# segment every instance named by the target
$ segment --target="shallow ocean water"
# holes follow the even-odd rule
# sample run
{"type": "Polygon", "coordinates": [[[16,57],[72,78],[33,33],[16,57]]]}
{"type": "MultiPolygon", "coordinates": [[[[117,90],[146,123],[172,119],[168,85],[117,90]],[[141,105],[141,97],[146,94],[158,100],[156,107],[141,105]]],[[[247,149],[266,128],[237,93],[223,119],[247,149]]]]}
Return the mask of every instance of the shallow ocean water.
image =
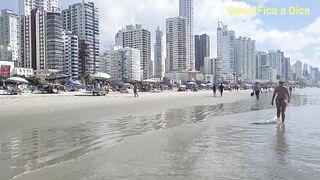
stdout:
{"type": "MultiPolygon", "coordinates": [[[[270,104],[271,93],[262,95],[258,103],[252,98],[232,103],[209,106],[198,106],[181,109],[172,109],[157,115],[141,117],[125,117],[118,119],[108,119],[97,122],[84,122],[70,127],[45,129],[25,129],[0,138],[0,179],[8,179],[24,172],[31,171],[58,164],[63,164],[68,161],[79,158],[89,153],[93,156],[91,168],[96,166],[98,170],[92,170],[95,178],[89,177],[84,179],[102,179],[106,177],[136,179],[146,178],[159,179],[165,179],[172,177],[187,179],[310,179],[320,179],[320,121],[320,100],[319,89],[297,89],[287,113],[287,120],[285,124],[267,123],[274,118],[275,110],[270,104]],[[112,148],[112,146],[138,135],[152,139],[145,142],[137,142],[137,146],[150,146],[153,153],[141,151],[145,156],[141,157],[136,154],[128,152],[127,159],[125,157],[120,158],[125,164],[118,163],[104,173],[101,169],[105,169],[104,165],[99,165],[98,160],[105,149],[112,148]],[[153,136],[151,132],[161,131],[161,135],[153,136]],[[120,174],[117,168],[128,169],[120,174]],[[149,165],[141,167],[141,163],[147,161],[149,165]]],[[[126,148],[121,150],[126,154],[126,148]]],[[[108,155],[103,159],[108,161],[108,155]]]]}

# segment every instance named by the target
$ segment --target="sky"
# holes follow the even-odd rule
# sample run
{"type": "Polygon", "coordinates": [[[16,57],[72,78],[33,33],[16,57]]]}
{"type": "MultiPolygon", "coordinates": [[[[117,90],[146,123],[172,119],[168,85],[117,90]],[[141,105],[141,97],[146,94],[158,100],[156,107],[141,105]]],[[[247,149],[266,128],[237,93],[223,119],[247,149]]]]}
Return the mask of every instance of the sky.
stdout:
{"type": "MultiPolygon", "coordinates": [[[[218,19],[236,32],[236,36],[243,36],[250,37],[256,41],[256,50],[263,50],[280,49],[285,52],[285,56],[291,58],[291,64],[298,60],[320,67],[320,0],[194,0],[194,34],[207,33],[211,38],[211,56],[216,57],[216,31],[218,19]],[[231,6],[237,8],[255,7],[260,6],[271,8],[287,8],[290,6],[305,8],[310,8],[312,14],[308,15],[277,15],[273,16],[263,15],[228,15],[227,8],[231,6]]],[[[150,30],[152,34],[152,43],[155,39],[155,31],[158,25],[165,31],[165,18],[178,16],[178,10],[179,0],[90,0],[96,3],[100,14],[100,34],[101,50],[109,49],[114,43],[114,36],[117,31],[129,24],[141,24],[146,28],[150,30]]],[[[18,13],[18,0],[0,0],[0,9],[8,8],[13,10],[18,13]]],[[[60,8],[65,9],[71,4],[83,1],[81,0],[59,0],[60,8]]]]}

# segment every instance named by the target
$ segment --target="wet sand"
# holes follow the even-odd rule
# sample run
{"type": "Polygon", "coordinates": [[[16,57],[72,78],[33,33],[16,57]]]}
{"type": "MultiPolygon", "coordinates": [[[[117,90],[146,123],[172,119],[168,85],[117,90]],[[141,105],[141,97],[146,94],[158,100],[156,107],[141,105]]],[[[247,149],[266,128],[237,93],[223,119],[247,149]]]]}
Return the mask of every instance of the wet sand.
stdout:
{"type": "MultiPolygon", "coordinates": [[[[59,120],[59,126],[54,121],[49,124],[42,124],[42,127],[30,125],[30,128],[23,128],[15,132],[9,132],[0,137],[0,179],[6,179],[18,175],[15,179],[24,180],[53,180],[57,179],[78,180],[127,179],[292,179],[319,179],[320,169],[320,147],[319,140],[320,124],[318,120],[320,103],[319,91],[311,90],[297,90],[287,112],[287,123],[283,126],[269,120],[274,119],[275,109],[270,104],[271,93],[262,95],[259,103],[255,102],[255,98],[247,98],[251,92],[234,93],[227,93],[224,98],[212,98],[210,92],[171,94],[158,94],[159,100],[154,95],[146,94],[144,99],[132,99],[132,104],[123,104],[124,108],[135,106],[137,113],[133,112],[107,116],[102,114],[98,120],[92,119],[71,119],[59,120]],[[158,106],[166,102],[168,106],[156,109],[152,108],[155,98],[158,106]],[[141,107],[140,103],[134,101],[141,101],[149,107],[141,107]],[[235,102],[234,94],[241,100],[235,102]],[[225,102],[228,98],[233,100],[225,102]],[[31,171],[24,174],[20,174],[27,171],[31,171]]],[[[106,100],[115,99],[130,98],[125,96],[112,95],[111,97],[94,97],[95,103],[106,100]]],[[[68,96],[59,98],[74,98],[68,96]]],[[[88,110],[94,112],[90,107],[88,110]]]]}
{"type": "Polygon", "coordinates": [[[286,179],[290,180],[297,179],[320,179],[319,159],[320,155],[319,132],[320,128],[319,123],[315,121],[320,114],[308,114],[304,116],[298,111],[315,111],[320,106],[309,105],[302,107],[293,107],[288,109],[288,122],[284,125],[275,124],[255,125],[253,123],[265,120],[273,116],[274,110],[264,110],[223,116],[200,123],[179,126],[160,131],[153,131],[141,136],[133,136],[110,147],[101,149],[83,156],[78,159],[61,164],[31,172],[17,177],[16,180],[35,180],[39,179],[54,180],[58,179],[77,180],[126,179],[210,179],[286,179]],[[305,122],[301,122],[301,118],[307,118],[305,122]],[[251,117],[259,117],[254,119],[251,117]]]}
{"type": "Polygon", "coordinates": [[[24,129],[37,128],[63,127],[72,124],[81,122],[105,120],[107,118],[113,118],[129,116],[143,116],[160,113],[170,109],[182,108],[200,105],[212,105],[220,103],[225,103],[237,101],[245,98],[249,98],[249,91],[233,92],[225,92],[223,98],[214,98],[211,91],[200,91],[198,92],[174,92],[152,93],[140,93],[140,98],[134,98],[132,93],[128,94],[114,94],[104,97],[95,97],[90,94],[66,95],[34,95],[12,96],[0,96],[0,110],[0,135],[2,135],[24,129]]]}

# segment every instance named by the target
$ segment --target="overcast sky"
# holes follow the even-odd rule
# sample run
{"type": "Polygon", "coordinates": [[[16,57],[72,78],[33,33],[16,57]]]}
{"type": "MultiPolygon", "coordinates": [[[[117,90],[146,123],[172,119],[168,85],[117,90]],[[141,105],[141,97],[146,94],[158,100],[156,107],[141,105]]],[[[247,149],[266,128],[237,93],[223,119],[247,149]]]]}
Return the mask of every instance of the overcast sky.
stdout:
{"type": "MultiPolygon", "coordinates": [[[[220,0],[194,0],[194,34],[207,33],[211,38],[211,56],[216,57],[216,31],[218,19],[229,26],[229,28],[235,31],[237,36],[245,36],[250,37],[256,40],[256,50],[280,49],[284,51],[286,56],[291,58],[292,63],[298,60],[307,61],[311,64],[320,67],[320,1],[316,0],[220,0]],[[267,7],[287,8],[290,6],[309,7],[311,10],[311,16],[292,16],[288,15],[284,16],[270,16],[260,15],[250,16],[228,15],[226,8],[230,6],[239,7],[251,7],[260,5],[267,7]]],[[[100,13],[100,20],[101,50],[107,49],[114,44],[114,34],[120,29],[129,24],[134,24],[138,23],[142,24],[152,32],[152,41],[154,41],[156,27],[160,26],[165,30],[165,20],[169,17],[173,17],[178,15],[178,4],[179,0],[92,0],[98,6],[100,13]]],[[[18,0],[0,0],[0,9],[10,8],[18,13],[18,0]]],[[[73,3],[80,2],[83,0],[60,0],[60,7],[63,9],[73,3]]]]}

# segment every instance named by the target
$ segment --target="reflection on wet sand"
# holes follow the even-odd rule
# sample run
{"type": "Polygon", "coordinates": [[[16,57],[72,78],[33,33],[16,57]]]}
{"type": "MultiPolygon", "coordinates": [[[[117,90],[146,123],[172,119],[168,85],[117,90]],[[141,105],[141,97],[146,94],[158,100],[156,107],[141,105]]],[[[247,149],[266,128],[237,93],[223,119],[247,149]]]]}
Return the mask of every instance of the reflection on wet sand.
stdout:
{"type": "MultiPolygon", "coordinates": [[[[181,109],[173,109],[157,115],[136,117],[129,116],[118,119],[108,119],[104,121],[92,122],[85,122],[69,127],[45,129],[39,129],[37,128],[24,130],[0,139],[0,157],[1,161],[0,168],[0,179],[5,179],[27,171],[33,170],[74,159],[92,151],[105,147],[110,146],[120,141],[129,136],[144,134],[150,131],[161,129],[165,129],[186,124],[202,122],[206,120],[214,120],[215,117],[230,114],[248,112],[253,111],[251,105],[255,103],[255,99],[253,98],[232,103],[207,106],[198,106],[181,109]]],[[[188,154],[193,151],[197,144],[196,140],[202,139],[197,137],[190,137],[190,139],[182,139],[178,145],[173,143],[168,145],[168,150],[174,158],[172,166],[173,170],[178,173],[180,165],[189,165],[191,170],[198,158],[185,159],[188,154]]],[[[238,138],[232,137],[240,134],[233,127],[232,131],[227,130],[220,136],[229,136],[221,139],[217,138],[215,143],[219,146],[219,143],[225,144],[238,138]]],[[[270,104],[270,94],[261,97],[258,107],[259,110],[268,109],[272,108],[270,104]]],[[[298,106],[308,104],[310,100],[306,97],[298,97],[293,99],[292,106],[298,106]]],[[[285,147],[280,147],[285,143],[283,138],[284,134],[280,134],[276,141],[280,143],[275,147],[281,154],[285,147]]],[[[217,148],[218,153],[227,153],[235,147],[231,146],[223,152],[217,148]]],[[[200,153],[203,147],[199,147],[195,152],[200,153]]],[[[315,99],[311,103],[318,103],[319,99],[315,99]]],[[[244,146],[244,144],[237,144],[237,146],[244,146]]]]}

